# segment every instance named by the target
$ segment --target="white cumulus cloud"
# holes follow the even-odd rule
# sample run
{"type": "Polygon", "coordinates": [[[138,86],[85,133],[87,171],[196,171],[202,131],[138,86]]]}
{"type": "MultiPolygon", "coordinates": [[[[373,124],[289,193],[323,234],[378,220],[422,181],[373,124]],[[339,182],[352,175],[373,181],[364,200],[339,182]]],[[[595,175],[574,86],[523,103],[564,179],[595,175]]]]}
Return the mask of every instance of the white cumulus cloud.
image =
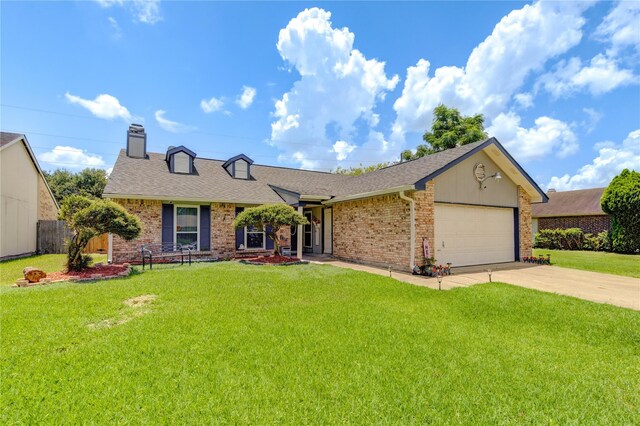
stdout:
{"type": "Polygon", "coordinates": [[[170,132],[177,133],[189,131],[195,129],[191,126],[187,125],[174,121],[165,118],[166,111],[162,110],[157,110],[155,113],[155,118],[160,127],[165,130],[170,132]]]}
{"type": "Polygon", "coordinates": [[[247,86],[243,86],[242,92],[237,99],[236,102],[242,109],[246,109],[251,106],[255,98],[257,92],[255,88],[247,86]]]}
{"type": "Polygon", "coordinates": [[[204,99],[200,101],[200,106],[204,113],[210,113],[220,111],[224,105],[223,98],[219,98],[213,97],[208,100],[204,99]]]}
{"type": "Polygon", "coordinates": [[[581,60],[576,57],[558,63],[553,72],[542,75],[536,84],[536,88],[541,86],[555,97],[566,96],[584,89],[595,95],[600,95],[620,87],[639,81],[631,70],[619,68],[616,60],[603,54],[598,54],[591,60],[589,65],[583,65],[581,60]]]}
{"type": "Polygon", "coordinates": [[[352,138],[359,123],[370,128],[377,124],[378,117],[374,112],[377,103],[382,100],[387,92],[394,89],[399,80],[397,76],[387,77],[384,70],[385,64],[375,59],[368,59],[358,50],[353,48],[355,36],[348,28],[332,28],[331,13],[320,8],[310,8],[301,12],[280,31],[277,47],[281,56],[300,76],[291,89],[275,102],[274,120],[271,126],[271,144],[285,152],[279,158],[283,161],[296,161],[304,167],[317,168],[331,168],[346,155],[343,151],[337,152],[333,149],[334,141],[338,140],[346,143],[345,147],[354,145],[352,138]]]}
{"type": "MultiPolygon", "coordinates": [[[[579,43],[582,37],[582,30],[585,20],[581,15],[591,2],[538,2],[508,13],[494,28],[492,33],[471,52],[465,67],[444,66],[437,69],[430,76],[430,62],[421,58],[415,66],[409,67],[402,94],[394,104],[397,117],[393,126],[392,138],[403,139],[406,132],[422,132],[431,125],[433,109],[440,103],[458,108],[464,115],[483,113],[489,122],[499,114],[505,111],[509,102],[531,72],[540,70],[549,59],[565,52],[579,43]]],[[[515,99],[526,108],[533,100],[525,95],[515,99]]]]}
{"type": "Polygon", "coordinates": [[[104,8],[109,8],[115,6],[126,7],[134,17],[136,21],[152,25],[162,20],[162,14],[160,8],[160,0],[95,0],[98,4],[104,8]]]}
{"type": "Polygon", "coordinates": [[[128,122],[135,121],[141,121],[140,117],[135,117],[129,112],[127,108],[120,104],[119,100],[114,96],[107,94],[99,94],[94,100],[84,99],[78,96],[73,95],[67,92],[65,96],[70,103],[79,105],[90,111],[94,115],[99,118],[111,120],[118,118],[128,122]]]}
{"type": "Polygon", "coordinates": [[[640,2],[636,1],[620,1],[615,5],[597,28],[595,34],[597,38],[611,44],[611,54],[616,55],[621,50],[629,46],[634,47],[638,53],[640,50],[640,2]]]}
{"type": "Polygon", "coordinates": [[[39,158],[42,162],[58,167],[72,169],[83,169],[88,167],[95,168],[103,168],[105,163],[101,156],[89,153],[81,149],[69,146],[56,146],[51,150],[40,155],[39,158]]]}
{"type": "Polygon", "coordinates": [[[498,114],[487,131],[490,135],[494,135],[509,151],[518,161],[525,161],[546,158],[553,154],[559,158],[564,158],[578,151],[579,146],[575,135],[568,124],[556,119],[544,116],[537,118],[533,127],[527,128],[521,126],[521,118],[512,112],[498,114]]]}
{"type": "Polygon", "coordinates": [[[353,152],[357,145],[350,144],[345,141],[336,141],[333,145],[333,150],[337,155],[336,157],[338,161],[345,160],[351,152],[353,152]]]}
{"type": "Polygon", "coordinates": [[[613,178],[625,168],[640,171],[640,129],[629,133],[626,139],[620,144],[616,144],[612,142],[604,142],[597,145],[598,155],[591,163],[583,166],[573,175],[566,174],[559,177],[553,176],[548,185],[549,188],[554,188],[558,190],[568,190],[607,186],[613,178]]]}

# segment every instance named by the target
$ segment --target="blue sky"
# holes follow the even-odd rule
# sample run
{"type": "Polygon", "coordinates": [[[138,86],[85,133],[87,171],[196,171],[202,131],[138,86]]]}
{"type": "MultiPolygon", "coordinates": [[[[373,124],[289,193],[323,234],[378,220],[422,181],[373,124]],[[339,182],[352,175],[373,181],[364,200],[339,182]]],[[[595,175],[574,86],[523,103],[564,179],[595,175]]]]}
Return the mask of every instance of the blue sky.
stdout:
{"type": "Polygon", "coordinates": [[[174,2],[106,0],[67,2],[1,2],[1,129],[26,134],[44,169],[98,167],[110,169],[124,143],[129,122],[141,122],[147,130],[150,151],[164,152],[169,145],[185,145],[201,157],[225,159],[242,152],[258,163],[324,170],[396,160],[403,149],[415,147],[431,124],[433,108],[441,103],[459,108],[464,114],[484,113],[488,132],[499,139],[540,185],[561,190],[603,186],[624,167],[640,169],[640,2],[320,2],[174,2]]]}

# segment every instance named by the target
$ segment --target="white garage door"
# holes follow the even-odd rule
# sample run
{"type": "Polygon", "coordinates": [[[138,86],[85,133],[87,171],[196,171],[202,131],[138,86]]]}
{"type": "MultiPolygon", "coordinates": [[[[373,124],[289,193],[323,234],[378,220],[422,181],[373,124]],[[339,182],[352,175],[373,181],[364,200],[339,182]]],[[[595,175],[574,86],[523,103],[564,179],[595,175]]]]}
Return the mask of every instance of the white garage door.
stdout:
{"type": "Polygon", "coordinates": [[[512,208],[500,208],[435,204],[435,256],[437,264],[444,264],[449,262],[456,266],[474,265],[514,261],[515,256],[514,247],[514,220],[512,208]]]}

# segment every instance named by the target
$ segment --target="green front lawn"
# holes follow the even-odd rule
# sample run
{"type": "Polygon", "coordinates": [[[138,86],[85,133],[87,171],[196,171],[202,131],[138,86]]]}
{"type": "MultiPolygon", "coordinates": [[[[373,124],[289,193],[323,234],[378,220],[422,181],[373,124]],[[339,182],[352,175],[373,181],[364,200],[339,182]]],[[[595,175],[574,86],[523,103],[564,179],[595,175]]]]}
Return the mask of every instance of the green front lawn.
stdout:
{"type": "Polygon", "coordinates": [[[545,256],[550,253],[552,264],[557,266],[620,275],[640,278],[640,255],[628,255],[603,252],[558,250],[534,249],[534,256],[545,256]]]}
{"type": "Polygon", "coordinates": [[[314,424],[357,423],[363,424],[450,423],[483,424],[509,423],[640,424],[640,312],[495,283],[440,292],[365,273],[319,265],[284,267],[243,265],[226,263],[173,267],[135,274],[129,278],[85,284],[56,284],[44,287],[0,289],[1,325],[0,359],[1,423],[105,424],[120,423],[201,424],[205,423],[314,424]],[[122,302],[144,294],[158,297],[148,304],[133,308],[122,302]]]}
{"type": "MultiPolygon", "coordinates": [[[[0,262],[0,286],[5,286],[14,284],[17,279],[23,278],[23,269],[29,266],[41,269],[47,273],[56,272],[66,269],[64,268],[66,257],[64,254],[49,254],[45,255],[39,255],[4,261],[0,262]]],[[[91,254],[94,263],[103,262],[107,261],[107,254],[91,254]]]]}

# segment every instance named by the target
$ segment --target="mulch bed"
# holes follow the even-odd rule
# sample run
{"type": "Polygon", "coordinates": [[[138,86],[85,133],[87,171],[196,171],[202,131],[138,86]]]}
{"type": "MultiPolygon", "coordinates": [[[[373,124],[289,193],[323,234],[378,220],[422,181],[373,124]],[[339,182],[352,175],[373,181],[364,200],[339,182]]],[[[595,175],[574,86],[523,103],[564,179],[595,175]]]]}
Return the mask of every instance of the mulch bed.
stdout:
{"type": "Polygon", "coordinates": [[[120,265],[101,265],[89,267],[82,271],[59,272],[47,273],[47,278],[51,278],[53,280],[66,280],[71,277],[75,277],[79,279],[90,278],[92,274],[100,274],[104,277],[115,276],[127,270],[127,267],[120,265]]]}
{"type": "Polygon", "coordinates": [[[275,265],[294,265],[296,264],[309,263],[305,261],[302,261],[296,257],[289,257],[278,255],[276,256],[264,256],[260,257],[246,258],[239,261],[242,263],[260,265],[268,264],[275,265]]]}

